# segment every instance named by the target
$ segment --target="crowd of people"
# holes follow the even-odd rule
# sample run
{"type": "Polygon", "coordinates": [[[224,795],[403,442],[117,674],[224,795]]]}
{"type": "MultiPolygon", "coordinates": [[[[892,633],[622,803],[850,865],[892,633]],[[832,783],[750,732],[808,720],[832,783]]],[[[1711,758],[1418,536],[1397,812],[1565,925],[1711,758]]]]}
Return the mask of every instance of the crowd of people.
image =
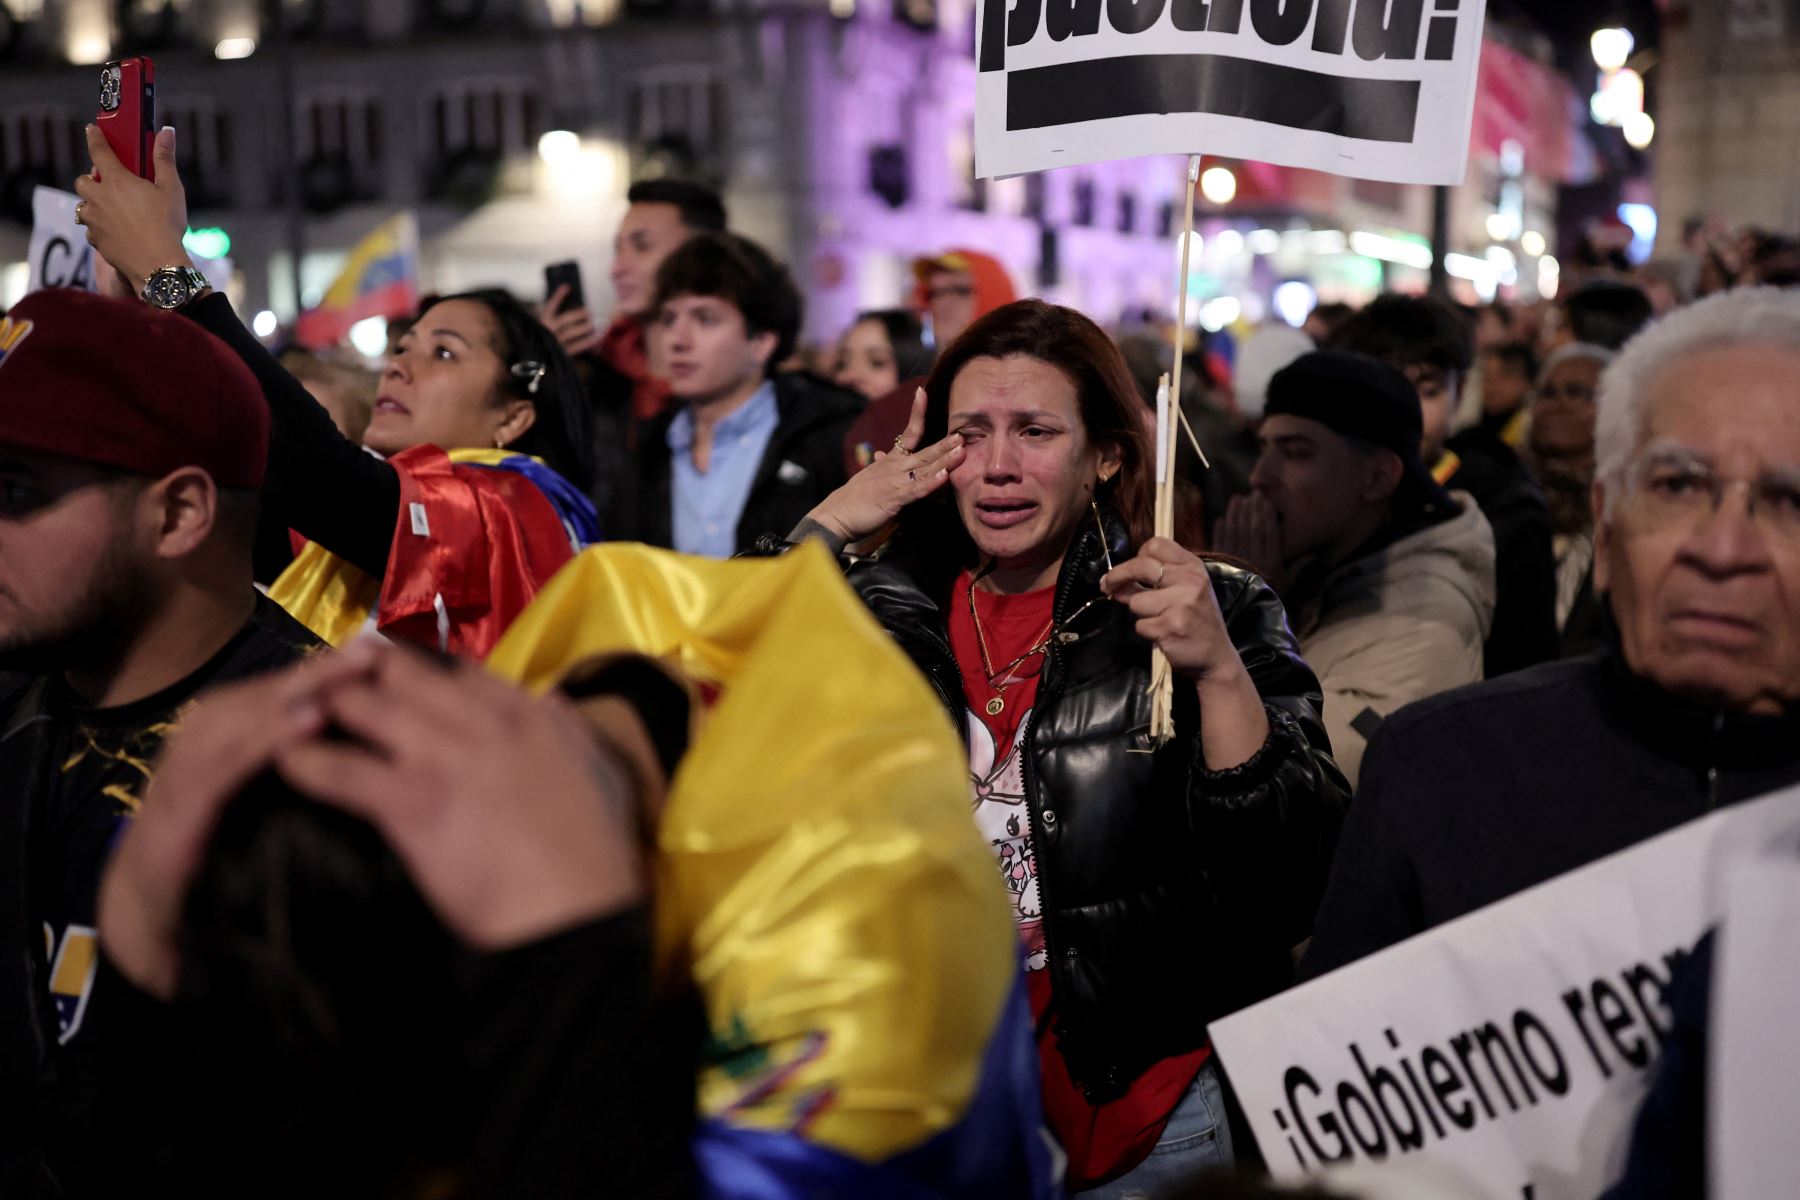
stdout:
{"type": "MultiPolygon", "coordinates": [[[[699,183],[637,183],[615,239],[612,314],[485,289],[426,299],[377,376],[346,359],[267,349],[190,269],[173,135],[159,137],[152,181],[127,173],[90,129],[95,171],[76,183],[104,294],[37,292],[0,319],[0,940],[0,1194],[507,1196],[1205,1197],[1257,1194],[1260,1158],[1207,1032],[1217,1018],[1726,805],[1800,781],[1800,293],[1780,290],[1781,253],[1706,253],[1697,270],[1594,277],[1539,307],[1390,294],[1191,352],[1174,392],[1211,461],[1178,454],[1175,537],[1153,527],[1155,403],[1168,340],[1024,297],[992,256],[961,247],[919,257],[911,296],[858,316],[817,373],[804,365],[800,289],[699,183]],[[1173,738],[1152,738],[1152,650],[1173,670],[1173,738]]],[[[1616,1199],[1700,1194],[1704,1154],[1693,1046],[1647,1107],[1616,1199]]]]}

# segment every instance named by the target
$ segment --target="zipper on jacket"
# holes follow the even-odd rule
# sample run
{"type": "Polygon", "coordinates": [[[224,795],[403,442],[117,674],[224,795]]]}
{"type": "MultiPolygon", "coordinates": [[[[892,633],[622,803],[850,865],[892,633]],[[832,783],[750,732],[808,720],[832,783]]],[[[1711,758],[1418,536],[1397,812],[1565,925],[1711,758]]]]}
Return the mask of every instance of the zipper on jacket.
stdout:
{"type": "MultiPolygon", "coordinates": [[[[1066,970],[1066,964],[1060,967],[1058,940],[1054,934],[1048,874],[1043,865],[1046,851],[1039,814],[1042,804],[1034,767],[1035,744],[1041,716],[1060,698],[1063,680],[1062,645],[1054,638],[1047,649],[1044,676],[1020,753],[1021,776],[1025,792],[1027,817],[1037,869],[1036,873],[1047,967],[1052,982],[1051,1005],[1056,1007],[1058,970],[1066,970]]],[[[1084,531],[1074,541],[1053,601],[1053,619],[1060,621],[1067,610],[1074,582],[1080,570],[1088,533],[1084,531]]],[[[1058,1011],[1052,1029],[1068,1027],[1066,1012],[1058,1011]]],[[[1083,1086],[1084,1093],[1091,1093],[1091,1087],[1083,1086]]]]}

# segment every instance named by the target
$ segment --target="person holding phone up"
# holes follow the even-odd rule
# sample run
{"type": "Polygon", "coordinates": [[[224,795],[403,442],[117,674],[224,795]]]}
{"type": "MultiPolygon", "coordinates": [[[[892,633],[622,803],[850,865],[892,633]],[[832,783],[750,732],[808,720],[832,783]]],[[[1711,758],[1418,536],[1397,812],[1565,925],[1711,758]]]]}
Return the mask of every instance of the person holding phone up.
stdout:
{"type": "Polygon", "coordinates": [[[341,435],[329,416],[239,321],[226,298],[206,287],[181,247],[187,212],[172,128],[157,134],[151,180],[124,171],[101,132],[90,125],[86,136],[96,172],[76,182],[89,241],[117,277],[112,288],[186,316],[225,342],[256,373],[273,418],[269,473],[263,489],[265,539],[293,529],[310,541],[272,587],[271,596],[328,642],[340,645],[365,627],[452,653],[481,657],[548,579],[582,546],[600,539],[596,512],[585,492],[592,483],[593,449],[579,381],[566,355],[529,310],[501,290],[479,291],[432,299],[384,369],[372,419],[360,446],[341,435]]]}

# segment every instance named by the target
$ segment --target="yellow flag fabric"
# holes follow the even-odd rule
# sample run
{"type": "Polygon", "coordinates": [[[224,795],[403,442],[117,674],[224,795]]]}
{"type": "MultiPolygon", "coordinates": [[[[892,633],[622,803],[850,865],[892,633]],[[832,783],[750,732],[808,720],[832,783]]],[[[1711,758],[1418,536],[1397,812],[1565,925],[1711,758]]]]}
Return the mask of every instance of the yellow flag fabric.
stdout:
{"type": "Polygon", "coordinates": [[[639,652],[671,662],[717,695],[674,779],[658,835],[653,875],[659,958],[665,973],[687,972],[704,1001],[711,1037],[700,1083],[702,1118],[756,1130],[787,1131],[871,1163],[905,1151],[968,1117],[981,1063],[1018,978],[1016,938],[993,860],[969,816],[966,753],[927,683],[869,615],[824,549],[807,545],[777,559],[711,561],[630,544],[609,544],[579,554],[517,620],[487,660],[491,670],[537,690],[547,689],[583,660],[602,653],[639,652]]]}

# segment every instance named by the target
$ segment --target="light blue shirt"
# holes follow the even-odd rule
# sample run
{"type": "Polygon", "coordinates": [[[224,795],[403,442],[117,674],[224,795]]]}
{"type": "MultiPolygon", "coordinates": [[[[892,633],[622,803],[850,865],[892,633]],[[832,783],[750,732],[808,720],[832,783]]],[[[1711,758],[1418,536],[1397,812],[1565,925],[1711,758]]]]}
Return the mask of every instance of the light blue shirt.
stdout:
{"type": "Polygon", "coordinates": [[[708,470],[702,473],[693,463],[694,424],[691,409],[682,409],[668,429],[667,442],[672,458],[672,528],[675,549],[683,553],[715,558],[728,558],[737,551],[737,528],[765,450],[779,420],[773,382],[765,382],[744,406],[719,421],[713,428],[708,470]]]}

